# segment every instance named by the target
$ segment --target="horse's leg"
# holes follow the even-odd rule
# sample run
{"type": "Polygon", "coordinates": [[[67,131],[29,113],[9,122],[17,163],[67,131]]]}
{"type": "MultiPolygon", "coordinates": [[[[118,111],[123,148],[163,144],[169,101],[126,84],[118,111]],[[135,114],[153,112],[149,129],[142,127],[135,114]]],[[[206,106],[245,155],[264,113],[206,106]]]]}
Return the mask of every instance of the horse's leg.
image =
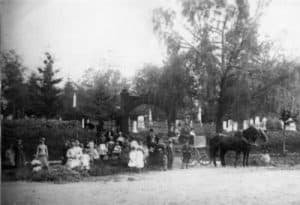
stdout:
{"type": "Polygon", "coordinates": [[[226,150],[221,148],[220,150],[220,154],[221,162],[222,166],[226,166],[225,162],[225,158],[226,150]]]}
{"type": "Polygon", "coordinates": [[[245,167],[246,160],[247,152],[248,151],[243,151],[243,167],[245,167]]]}
{"type": "Polygon", "coordinates": [[[215,148],[213,149],[211,155],[212,153],[212,160],[215,167],[217,166],[216,161],[216,157],[218,149],[219,148],[215,148]]]}
{"type": "Polygon", "coordinates": [[[246,166],[248,166],[248,162],[250,150],[251,149],[247,150],[246,155],[246,166]]]}
{"type": "Polygon", "coordinates": [[[237,166],[237,162],[240,156],[240,151],[236,151],[235,161],[234,166],[236,167],[237,166]]]}

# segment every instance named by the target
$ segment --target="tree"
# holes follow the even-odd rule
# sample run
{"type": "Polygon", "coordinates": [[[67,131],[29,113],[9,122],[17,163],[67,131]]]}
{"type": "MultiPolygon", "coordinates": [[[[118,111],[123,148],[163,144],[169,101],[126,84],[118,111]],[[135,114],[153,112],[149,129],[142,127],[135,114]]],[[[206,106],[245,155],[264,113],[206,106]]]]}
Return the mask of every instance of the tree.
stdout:
{"type": "Polygon", "coordinates": [[[174,54],[169,57],[168,61],[164,65],[162,74],[160,78],[158,93],[157,95],[158,99],[158,103],[166,112],[168,121],[169,129],[172,123],[174,123],[180,110],[191,107],[193,104],[190,91],[191,85],[191,80],[188,71],[184,65],[184,56],[180,56],[174,54]]]}
{"type": "Polygon", "coordinates": [[[117,112],[119,108],[120,102],[120,93],[122,89],[128,87],[127,80],[121,76],[121,74],[119,71],[110,69],[106,70],[97,70],[90,68],[85,73],[82,79],[77,91],[78,95],[78,108],[80,113],[84,116],[92,119],[96,119],[102,124],[103,120],[117,118],[117,112]]]}
{"type": "Polygon", "coordinates": [[[3,97],[2,101],[1,112],[6,116],[12,114],[15,118],[23,117],[26,104],[26,94],[27,92],[24,80],[24,73],[25,69],[20,60],[19,56],[13,51],[10,51],[6,53],[1,53],[1,76],[2,94],[1,98],[3,97]]]}
{"type": "MultiPolygon", "coordinates": [[[[153,21],[154,23],[154,29],[158,34],[166,43],[169,52],[184,52],[188,53],[190,60],[189,66],[193,75],[197,79],[194,81],[202,83],[201,80],[205,76],[206,91],[211,93],[210,99],[213,101],[216,107],[215,117],[216,123],[216,132],[222,131],[222,122],[224,118],[230,111],[232,107],[232,90],[236,85],[237,79],[242,79],[241,76],[248,77],[248,72],[251,71],[252,65],[258,61],[264,44],[258,41],[257,24],[262,4],[259,4],[257,11],[254,17],[250,17],[249,6],[247,0],[237,0],[231,3],[221,0],[189,0],[181,2],[181,13],[165,9],[160,8],[154,11],[153,21]],[[187,35],[181,34],[178,28],[178,23],[184,30],[187,35]],[[176,19],[176,15],[181,16],[176,19]]],[[[203,91],[203,86],[198,86],[203,91]]]]}
{"type": "Polygon", "coordinates": [[[57,115],[61,104],[60,99],[60,95],[59,97],[61,90],[55,86],[63,80],[60,78],[55,78],[55,75],[60,71],[58,70],[54,70],[53,66],[54,62],[54,60],[51,54],[47,52],[45,54],[46,58],[43,63],[44,63],[45,68],[38,68],[38,71],[40,75],[38,80],[38,84],[40,91],[39,101],[41,106],[42,115],[47,118],[49,118],[53,117],[57,115]]]}
{"type": "Polygon", "coordinates": [[[144,67],[137,72],[134,78],[133,83],[135,93],[138,95],[153,94],[157,92],[159,88],[159,81],[162,74],[162,68],[152,65],[145,65],[144,67]]]}
{"type": "Polygon", "coordinates": [[[188,96],[191,96],[191,83],[193,82],[189,75],[188,71],[185,66],[185,56],[174,53],[170,55],[164,64],[161,68],[154,66],[146,66],[138,72],[136,76],[135,75],[134,86],[137,94],[142,95],[148,95],[154,105],[165,111],[168,123],[168,127],[170,128],[172,123],[174,123],[176,119],[179,112],[184,108],[191,106],[191,98],[188,96]]]}
{"type": "Polygon", "coordinates": [[[27,83],[28,97],[28,105],[26,109],[26,114],[30,116],[32,116],[41,117],[43,114],[43,109],[40,98],[41,98],[41,94],[39,85],[38,83],[39,79],[36,73],[35,72],[31,73],[31,74],[27,83]]]}
{"type": "Polygon", "coordinates": [[[72,120],[76,119],[76,112],[73,107],[73,96],[75,92],[75,87],[73,82],[69,79],[68,80],[64,86],[61,97],[62,105],[61,114],[63,119],[68,120],[72,120]]]}

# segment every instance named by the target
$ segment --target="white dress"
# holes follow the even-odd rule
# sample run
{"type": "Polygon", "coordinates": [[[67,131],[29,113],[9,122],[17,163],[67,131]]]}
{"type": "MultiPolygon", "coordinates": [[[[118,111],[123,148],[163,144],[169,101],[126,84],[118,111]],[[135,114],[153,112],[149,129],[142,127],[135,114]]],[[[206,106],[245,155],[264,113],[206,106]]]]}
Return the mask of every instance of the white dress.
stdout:
{"type": "Polygon", "coordinates": [[[129,161],[128,166],[130,167],[143,168],[144,166],[144,155],[142,146],[138,145],[139,144],[135,141],[133,141],[131,142],[131,146],[132,150],[129,153],[129,161]]]}
{"type": "Polygon", "coordinates": [[[90,168],[90,158],[89,154],[83,153],[85,154],[82,154],[80,159],[81,163],[81,168],[84,169],[89,170],[90,168]]]}
{"type": "Polygon", "coordinates": [[[106,144],[103,143],[99,145],[99,155],[101,156],[102,154],[102,156],[107,154],[108,150],[106,144]]]}
{"type": "Polygon", "coordinates": [[[128,166],[131,167],[136,167],[137,165],[136,161],[138,160],[136,160],[137,156],[136,158],[137,154],[137,151],[134,149],[132,149],[129,153],[129,159],[128,166]]]}
{"type": "Polygon", "coordinates": [[[75,148],[77,147],[73,147],[73,148],[68,149],[67,154],[66,154],[68,159],[66,165],[67,167],[71,169],[81,166],[81,162],[79,158],[78,157],[78,149],[75,148]]]}
{"type": "Polygon", "coordinates": [[[136,167],[139,168],[143,168],[144,166],[144,154],[143,149],[140,145],[136,151],[136,167]]]}

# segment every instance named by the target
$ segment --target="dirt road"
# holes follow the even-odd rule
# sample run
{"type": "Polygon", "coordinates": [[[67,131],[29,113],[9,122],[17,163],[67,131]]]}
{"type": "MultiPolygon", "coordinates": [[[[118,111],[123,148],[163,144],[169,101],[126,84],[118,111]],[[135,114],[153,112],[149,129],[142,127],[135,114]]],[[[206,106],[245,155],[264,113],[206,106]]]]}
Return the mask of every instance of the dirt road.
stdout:
{"type": "Polygon", "coordinates": [[[91,178],[84,182],[63,184],[40,183],[18,182],[9,182],[2,184],[2,204],[9,205],[27,204],[32,205],[40,204],[47,205],[60,205],[64,204],[79,205],[91,204],[96,205],[103,205],[124,204],[128,205],[141,204],[157,205],[162,204],[171,205],[182,204],[229,205],[239,204],[248,205],[271,205],[276,204],[283,205],[300,205],[300,170],[282,170],[267,168],[220,168],[206,167],[204,168],[195,168],[187,170],[176,170],[164,172],[150,172],[139,174],[128,174],[95,178],[91,178]]]}

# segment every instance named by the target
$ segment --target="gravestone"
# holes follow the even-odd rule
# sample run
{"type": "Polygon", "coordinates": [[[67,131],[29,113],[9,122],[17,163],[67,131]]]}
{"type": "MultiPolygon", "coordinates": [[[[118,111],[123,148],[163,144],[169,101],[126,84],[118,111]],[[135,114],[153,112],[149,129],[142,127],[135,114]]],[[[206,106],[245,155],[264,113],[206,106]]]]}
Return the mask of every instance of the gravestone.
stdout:
{"type": "Polygon", "coordinates": [[[249,126],[249,121],[248,120],[244,120],[243,123],[243,128],[244,130],[248,128],[249,126]]]}
{"type": "Polygon", "coordinates": [[[238,129],[238,123],[237,122],[233,122],[233,128],[232,126],[233,130],[233,131],[237,131],[238,129]]]}
{"type": "Polygon", "coordinates": [[[254,126],[258,128],[259,126],[260,128],[260,120],[259,116],[256,116],[254,122],[254,126]]]}
{"type": "Polygon", "coordinates": [[[133,121],[133,125],[132,130],[133,133],[138,133],[137,126],[137,121],[133,121]]]}
{"type": "Polygon", "coordinates": [[[141,129],[145,129],[145,127],[144,116],[138,116],[137,121],[137,128],[141,129]]]}

